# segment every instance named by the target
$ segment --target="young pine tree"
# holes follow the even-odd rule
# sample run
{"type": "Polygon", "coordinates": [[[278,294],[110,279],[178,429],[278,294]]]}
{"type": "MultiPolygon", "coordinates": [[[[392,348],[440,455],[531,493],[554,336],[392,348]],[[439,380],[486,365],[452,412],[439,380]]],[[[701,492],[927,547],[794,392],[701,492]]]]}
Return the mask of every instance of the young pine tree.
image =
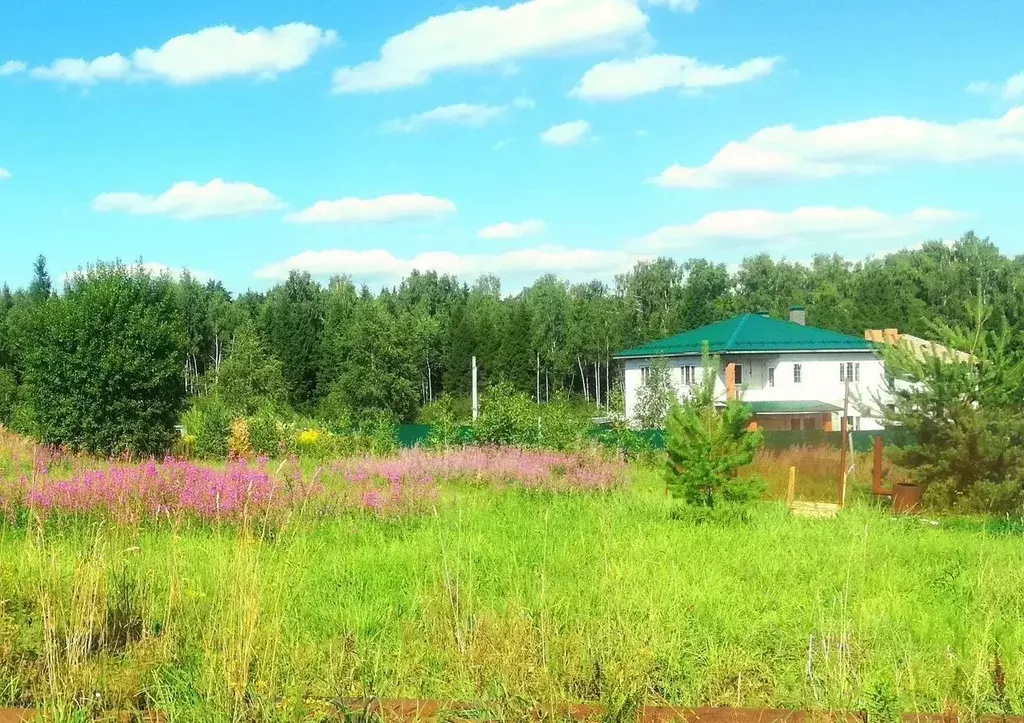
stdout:
{"type": "Polygon", "coordinates": [[[737,476],[738,468],[751,463],[763,440],[760,432],[747,429],[753,413],[739,400],[728,400],[722,409],[715,408],[715,385],[717,366],[705,353],[700,380],[684,403],[674,405],[668,416],[665,442],[667,455],[666,480],[668,488],[674,497],[681,498],[691,505],[713,508],[723,502],[740,503],[756,499],[764,489],[763,483],[755,479],[742,479],[737,476]]]}

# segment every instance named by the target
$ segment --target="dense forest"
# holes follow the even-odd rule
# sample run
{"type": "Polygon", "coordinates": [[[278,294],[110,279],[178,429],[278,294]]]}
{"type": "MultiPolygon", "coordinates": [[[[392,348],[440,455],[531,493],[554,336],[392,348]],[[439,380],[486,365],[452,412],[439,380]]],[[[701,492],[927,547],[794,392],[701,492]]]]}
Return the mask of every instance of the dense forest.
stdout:
{"type": "MultiPolygon", "coordinates": [[[[773,259],[768,253],[749,257],[736,268],[698,258],[682,262],[667,258],[640,263],[608,284],[600,281],[572,284],[548,274],[515,294],[504,294],[498,277],[484,276],[471,283],[431,272],[413,272],[396,286],[375,292],[342,276],[323,284],[299,272],[268,291],[233,295],[218,281],[202,283],[188,274],[137,292],[151,330],[167,324],[165,339],[176,366],[168,374],[187,397],[199,397],[234,384],[237,397],[272,398],[304,415],[328,414],[342,407],[351,414],[386,413],[399,421],[414,421],[424,406],[444,395],[463,398],[470,392],[471,358],[477,356],[482,385],[503,381],[542,402],[561,392],[598,405],[610,399],[619,375],[611,356],[619,349],[686,330],[742,312],[766,311],[781,318],[792,304],[805,305],[812,325],[858,335],[866,328],[890,327],[927,337],[932,322],[968,323],[966,300],[980,295],[997,313],[989,323],[1018,327],[1024,314],[1024,258],[1006,258],[992,242],[969,233],[955,243],[927,242],[922,247],[856,263],[823,254],[808,264],[773,259]]],[[[49,378],[58,372],[45,366],[61,345],[89,343],[73,331],[97,322],[89,310],[59,312],[61,298],[72,294],[100,303],[101,293],[70,282],[71,291],[57,291],[40,257],[29,288],[12,291],[4,285],[0,299],[0,422],[16,426],[19,411],[32,408],[33,370],[49,378]]],[[[67,370],[67,384],[77,384],[74,370],[67,370]]],[[[88,338],[104,339],[101,328],[88,338]]]]}

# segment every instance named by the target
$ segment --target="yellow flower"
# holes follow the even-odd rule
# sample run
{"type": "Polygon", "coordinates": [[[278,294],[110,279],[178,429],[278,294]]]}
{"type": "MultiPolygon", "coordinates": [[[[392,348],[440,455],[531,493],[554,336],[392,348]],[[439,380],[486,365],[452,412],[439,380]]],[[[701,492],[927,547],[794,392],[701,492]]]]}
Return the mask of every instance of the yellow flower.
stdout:
{"type": "Polygon", "coordinates": [[[321,434],[319,430],[313,429],[308,429],[299,433],[298,442],[301,446],[312,446],[318,443],[321,438],[321,434]]]}

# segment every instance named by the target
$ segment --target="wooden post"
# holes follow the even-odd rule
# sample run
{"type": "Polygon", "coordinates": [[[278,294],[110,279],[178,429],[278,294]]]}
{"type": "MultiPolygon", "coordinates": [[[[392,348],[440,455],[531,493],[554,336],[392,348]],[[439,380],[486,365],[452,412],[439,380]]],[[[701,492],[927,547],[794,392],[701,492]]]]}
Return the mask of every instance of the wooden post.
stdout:
{"type": "Polygon", "coordinates": [[[847,455],[848,421],[849,395],[849,380],[847,380],[845,390],[843,414],[841,422],[841,432],[840,463],[841,467],[839,497],[839,505],[840,509],[845,508],[845,503],[847,483],[847,455]]]}
{"type": "Polygon", "coordinates": [[[792,505],[795,498],[796,466],[791,466],[789,469],[789,473],[787,489],[787,504],[792,505]]]}
{"type": "Polygon", "coordinates": [[[874,436],[873,478],[872,481],[872,491],[875,496],[892,496],[892,490],[885,489],[882,484],[883,480],[883,460],[884,444],[882,435],[874,436]]]}
{"type": "Polygon", "coordinates": [[[726,365],[725,375],[726,387],[726,398],[728,402],[736,399],[736,382],[735,363],[730,363],[726,365]]]}

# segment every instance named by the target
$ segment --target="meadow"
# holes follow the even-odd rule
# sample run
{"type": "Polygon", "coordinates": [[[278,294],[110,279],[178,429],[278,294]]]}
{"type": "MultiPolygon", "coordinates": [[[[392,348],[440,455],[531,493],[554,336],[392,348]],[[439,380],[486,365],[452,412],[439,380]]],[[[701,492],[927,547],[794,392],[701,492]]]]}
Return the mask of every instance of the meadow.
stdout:
{"type": "MultiPolygon", "coordinates": [[[[666,495],[657,470],[600,456],[500,450],[412,451],[392,459],[361,458],[319,465],[266,461],[209,466],[180,461],[157,463],[103,462],[55,457],[7,434],[0,441],[0,706],[40,706],[61,720],[83,720],[104,710],[156,709],[175,721],[309,721],[328,714],[333,699],[348,697],[424,697],[484,702],[500,718],[517,721],[537,702],[590,701],[606,704],[613,719],[642,702],[684,705],[762,706],[867,711],[880,721],[904,711],[1024,712],[1024,547],[1019,524],[890,517],[858,488],[850,507],[836,520],[800,519],[769,498],[746,515],[707,522],[688,516],[666,495]]],[[[758,459],[762,475],[797,459],[778,455],[758,459]]],[[[825,495],[831,474],[814,488],[825,495]]]]}

